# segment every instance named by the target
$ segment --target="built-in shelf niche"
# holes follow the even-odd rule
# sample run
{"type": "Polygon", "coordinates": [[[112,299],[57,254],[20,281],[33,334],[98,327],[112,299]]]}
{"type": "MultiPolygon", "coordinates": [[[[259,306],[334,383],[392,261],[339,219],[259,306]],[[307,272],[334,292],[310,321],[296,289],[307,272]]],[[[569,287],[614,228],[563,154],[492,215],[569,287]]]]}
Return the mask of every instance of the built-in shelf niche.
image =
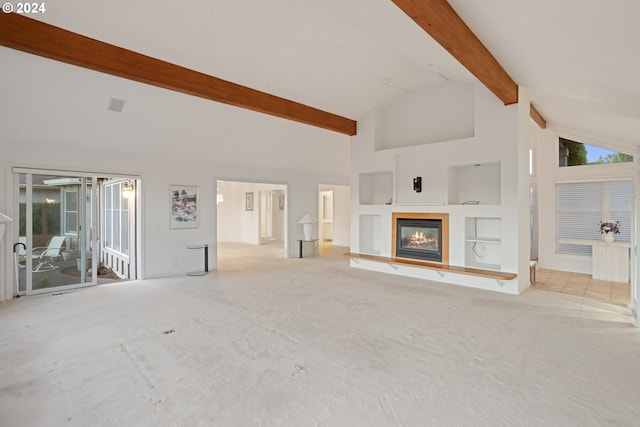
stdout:
{"type": "Polygon", "coordinates": [[[359,176],[359,204],[364,205],[378,205],[391,204],[393,200],[393,172],[389,171],[382,171],[378,172],[361,173],[359,176]]]}
{"type": "Polygon", "coordinates": [[[491,204],[493,205],[501,203],[501,180],[500,161],[495,162],[481,163],[467,165],[453,166],[449,167],[448,194],[448,204],[491,204]]]}
{"type": "Polygon", "coordinates": [[[361,214],[359,217],[359,252],[365,254],[376,255],[380,255],[382,246],[381,215],[365,214],[361,214]]]}
{"type": "Polygon", "coordinates": [[[467,217],[465,220],[465,266],[469,267],[493,270],[501,270],[502,235],[501,226],[501,218],[495,217],[467,217]]]}

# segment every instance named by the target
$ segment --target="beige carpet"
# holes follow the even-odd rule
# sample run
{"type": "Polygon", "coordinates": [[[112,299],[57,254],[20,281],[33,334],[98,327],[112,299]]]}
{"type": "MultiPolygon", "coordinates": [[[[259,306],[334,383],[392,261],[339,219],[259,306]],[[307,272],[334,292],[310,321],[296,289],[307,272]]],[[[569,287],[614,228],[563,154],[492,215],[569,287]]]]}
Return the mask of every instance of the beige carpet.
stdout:
{"type": "Polygon", "coordinates": [[[204,277],[183,277],[109,284],[54,296],[23,297],[0,307],[0,425],[7,426],[427,426],[636,426],[640,418],[640,330],[632,327],[630,313],[624,306],[540,290],[530,290],[518,297],[353,269],[340,256],[283,260],[280,249],[234,246],[220,256],[221,269],[204,277]]]}

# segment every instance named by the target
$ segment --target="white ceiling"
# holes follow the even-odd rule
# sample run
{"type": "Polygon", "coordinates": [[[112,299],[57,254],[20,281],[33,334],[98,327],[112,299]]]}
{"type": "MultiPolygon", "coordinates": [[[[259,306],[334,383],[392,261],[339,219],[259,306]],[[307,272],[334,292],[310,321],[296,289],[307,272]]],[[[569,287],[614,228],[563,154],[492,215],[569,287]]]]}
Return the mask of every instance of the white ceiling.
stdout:
{"type": "Polygon", "coordinates": [[[552,128],[605,143],[635,147],[640,141],[640,51],[637,46],[640,39],[640,3],[636,0],[485,0],[481,1],[449,0],[451,4],[466,23],[483,42],[518,84],[531,89],[534,103],[552,128]]]}
{"type": "MultiPolygon", "coordinates": [[[[471,82],[474,78],[389,0],[186,0],[179,2],[148,0],[58,0],[46,3],[47,12],[32,17],[78,33],[356,120],[372,108],[386,104],[402,93],[446,78],[471,82]],[[387,86],[380,83],[384,77],[391,79],[387,86]]],[[[348,137],[326,131],[85,70],[0,47],[3,78],[0,82],[0,116],[6,137],[18,141],[40,140],[71,147],[108,143],[129,151],[173,150],[177,141],[189,141],[194,150],[238,164],[252,164],[251,158],[279,166],[277,152],[297,150],[304,161],[312,162],[324,150],[337,150],[341,158],[332,166],[338,174],[348,171],[348,137]],[[122,114],[106,111],[111,97],[127,100],[122,114]]],[[[620,147],[634,148],[640,136],[640,56],[635,45],[640,39],[640,2],[633,0],[482,0],[450,0],[451,4],[519,85],[529,87],[535,106],[556,130],[620,147]]]]}

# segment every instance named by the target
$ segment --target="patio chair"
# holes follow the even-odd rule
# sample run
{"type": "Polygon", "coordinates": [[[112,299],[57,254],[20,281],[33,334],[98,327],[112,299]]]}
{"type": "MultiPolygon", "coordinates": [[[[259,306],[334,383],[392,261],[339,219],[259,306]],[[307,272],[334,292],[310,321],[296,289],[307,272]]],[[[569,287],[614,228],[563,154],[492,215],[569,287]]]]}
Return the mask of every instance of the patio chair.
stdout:
{"type": "Polygon", "coordinates": [[[33,268],[32,272],[44,272],[57,269],[59,267],[52,264],[53,259],[61,256],[62,247],[66,239],[66,236],[53,236],[51,239],[47,247],[37,247],[32,249],[32,257],[34,260],[38,259],[38,264],[33,268]]]}

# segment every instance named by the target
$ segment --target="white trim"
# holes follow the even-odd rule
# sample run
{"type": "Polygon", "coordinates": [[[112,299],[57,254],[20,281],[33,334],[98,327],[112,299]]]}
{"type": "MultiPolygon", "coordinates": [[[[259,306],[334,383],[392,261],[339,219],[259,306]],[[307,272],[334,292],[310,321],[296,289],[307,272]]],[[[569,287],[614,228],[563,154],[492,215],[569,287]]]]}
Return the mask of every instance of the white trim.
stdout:
{"type": "MultiPolygon", "coordinates": [[[[593,246],[594,244],[598,244],[602,242],[601,240],[574,239],[567,238],[560,238],[557,243],[564,244],[576,245],[593,246]]],[[[607,245],[618,247],[630,248],[632,244],[625,242],[612,242],[607,245]]]]}
{"type": "Polygon", "coordinates": [[[97,282],[87,282],[83,283],[77,283],[68,285],[64,285],[48,288],[41,288],[32,290],[25,295],[51,294],[55,294],[71,290],[91,287],[93,286],[97,286],[97,282]]]}
{"type": "Polygon", "coordinates": [[[96,177],[103,178],[141,179],[141,175],[136,173],[126,174],[114,172],[110,172],[106,170],[97,170],[93,172],[81,171],[70,169],[54,169],[30,167],[13,166],[11,169],[12,173],[27,173],[43,175],[51,174],[52,175],[74,176],[88,178],[96,176],[96,177]]]}
{"type": "Polygon", "coordinates": [[[555,180],[553,184],[563,184],[580,183],[603,182],[627,181],[632,181],[632,176],[619,176],[621,177],[609,178],[597,178],[579,179],[579,178],[564,180],[555,180]]]}

